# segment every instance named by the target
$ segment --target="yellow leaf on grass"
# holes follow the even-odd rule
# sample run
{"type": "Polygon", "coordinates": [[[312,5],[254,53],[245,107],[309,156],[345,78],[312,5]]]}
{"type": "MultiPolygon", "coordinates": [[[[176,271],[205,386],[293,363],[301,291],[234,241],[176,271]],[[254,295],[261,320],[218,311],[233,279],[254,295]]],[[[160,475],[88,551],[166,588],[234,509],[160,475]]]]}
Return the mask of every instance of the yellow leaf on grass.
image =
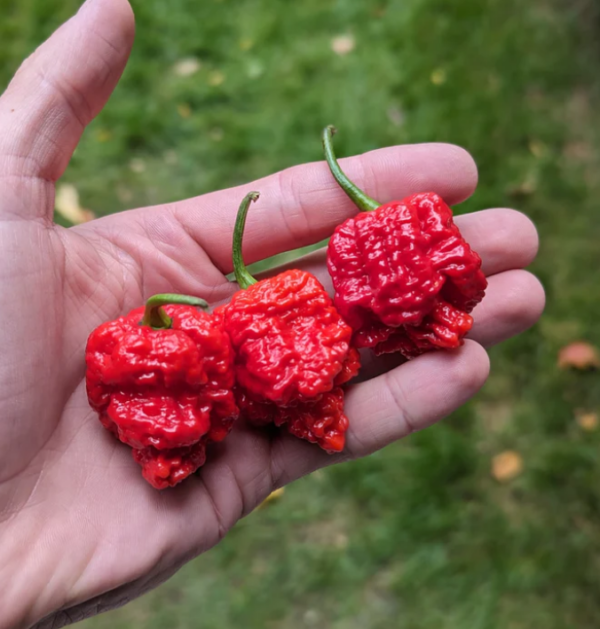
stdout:
{"type": "Polygon", "coordinates": [[[80,224],[92,220],[95,216],[92,211],[81,207],[79,199],[79,193],[74,185],[67,183],[57,184],[55,203],[55,210],[64,218],[74,224],[80,224]]]}
{"type": "Polygon", "coordinates": [[[432,72],[430,78],[431,82],[435,85],[440,85],[446,82],[446,72],[442,69],[437,69],[432,72]]]}
{"type": "Polygon", "coordinates": [[[492,461],[492,475],[498,482],[507,482],[518,476],[523,471],[523,460],[519,453],[510,450],[501,453],[495,456],[492,461]]]}
{"type": "Polygon", "coordinates": [[[95,136],[97,141],[101,143],[103,143],[107,142],[111,140],[113,136],[110,130],[106,129],[98,129],[96,132],[95,136]]]}
{"type": "Polygon", "coordinates": [[[267,497],[261,504],[260,506],[262,507],[266,505],[271,502],[276,501],[280,499],[284,493],[285,489],[283,487],[278,489],[277,489],[270,493],[267,497]]]}
{"type": "Polygon", "coordinates": [[[531,140],[529,143],[529,149],[532,155],[537,158],[541,158],[547,154],[548,150],[547,146],[542,142],[538,140],[531,140]]]}
{"type": "Polygon", "coordinates": [[[224,83],[225,79],[225,75],[221,72],[216,70],[209,74],[208,79],[208,84],[211,86],[219,86],[224,83]]]}
{"type": "Polygon", "coordinates": [[[599,421],[598,414],[594,412],[581,412],[577,414],[576,419],[579,426],[582,430],[590,432],[595,431],[598,427],[599,421]]]}
{"type": "Polygon", "coordinates": [[[588,370],[600,368],[600,357],[595,347],[586,342],[579,341],[570,344],[562,348],[559,353],[558,362],[558,366],[563,369],[567,369],[588,370]]]}
{"type": "Polygon", "coordinates": [[[177,105],[177,110],[180,117],[186,119],[190,118],[192,114],[192,110],[189,104],[185,103],[181,103],[177,105]]]}

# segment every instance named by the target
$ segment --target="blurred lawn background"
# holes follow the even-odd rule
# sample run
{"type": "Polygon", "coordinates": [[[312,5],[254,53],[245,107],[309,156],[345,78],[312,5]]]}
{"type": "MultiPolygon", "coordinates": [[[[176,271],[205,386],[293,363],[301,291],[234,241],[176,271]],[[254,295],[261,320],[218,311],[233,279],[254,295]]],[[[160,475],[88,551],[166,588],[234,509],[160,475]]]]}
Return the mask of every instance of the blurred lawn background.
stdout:
{"type": "MultiPolygon", "coordinates": [[[[461,144],[473,154],[481,171],[478,191],[458,212],[497,206],[518,207],[538,224],[543,248],[534,268],[547,289],[548,307],[541,323],[519,338],[491,350],[492,376],[479,396],[445,422],[365,460],[320,472],[287,488],[283,495],[240,523],[219,547],[194,561],[161,588],[126,607],[83,623],[87,629],[361,628],[551,629],[600,627],[600,431],[595,430],[594,413],[600,411],[598,374],[558,370],[557,355],[562,346],[580,338],[600,345],[599,303],[600,83],[599,13],[594,4],[569,0],[205,0],[134,0],[138,31],[131,62],[107,108],[89,128],[63,181],[76,186],[83,205],[99,215],[185,197],[244,182],[292,165],[321,158],[319,132],[327,122],[338,125],[337,151],[344,156],[402,142],[445,141],[461,144]]],[[[0,0],[0,79],[4,85],[21,60],[79,6],[77,0],[0,0]]]]}

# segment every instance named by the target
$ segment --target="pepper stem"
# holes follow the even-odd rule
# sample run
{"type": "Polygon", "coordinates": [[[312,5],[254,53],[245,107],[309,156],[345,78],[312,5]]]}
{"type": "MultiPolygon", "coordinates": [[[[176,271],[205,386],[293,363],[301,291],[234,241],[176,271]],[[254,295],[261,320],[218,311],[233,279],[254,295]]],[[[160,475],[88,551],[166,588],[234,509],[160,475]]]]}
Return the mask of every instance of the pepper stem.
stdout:
{"type": "Polygon", "coordinates": [[[340,186],[352,201],[363,211],[371,211],[376,209],[382,205],[367,195],[348,179],[341,169],[338,163],[332,147],[332,137],[336,132],[335,126],[329,125],[323,130],[322,137],[323,146],[326,160],[332,174],[340,186]]]}
{"type": "Polygon", "coordinates": [[[174,294],[158,294],[149,298],[146,303],[144,315],[139,324],[143,326],[149,326],[155,329],[166,329],[170,328],[172,324],[172,320],[163,309],[162,306],[169,304],[177,304],[195,306],[200,307],[207,311],[208,305],[206,301],[200,298],[186,295],[174,294]]]}
{"type": "Polygon", "coordinates": [[[242,254],[242,244],[243,236],[248,210],[251,202],[256,201],[260,196],[259,192],[250,192],[243,199],[239,207],[234,228],[233,243],[233,261],[235,278],[241,289],[246,289],[257,281],[248,271],[245,265],[242,254]]]}

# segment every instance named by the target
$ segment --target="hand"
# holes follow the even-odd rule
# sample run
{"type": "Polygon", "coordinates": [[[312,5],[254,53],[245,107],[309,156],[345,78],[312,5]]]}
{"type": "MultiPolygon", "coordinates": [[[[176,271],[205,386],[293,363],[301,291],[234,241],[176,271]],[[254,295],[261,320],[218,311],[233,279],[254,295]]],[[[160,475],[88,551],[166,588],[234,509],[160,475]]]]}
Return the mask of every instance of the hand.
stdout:
{"type": "MultiPolygon", "coordinates": [[[[133,210],[66,230],[53,224],[54,182],[61,176],[86,124],[100,111],[124,69],[133,38],[133,15],[126,0],[91,0],[26,61],[0,100],[0,233],[2,305],[0,395],[0,627],[39,625],[55,628],[121,604],[157,585],[192,557],[216,544],[240,517],[250,512],[274,489],[322,466],[368,454],[444,417],[472,396],[488,377],[488,357],[483,348],[527,329],[542,312],[544,297],[539,281],[521,269],[533,260],[537,247],[536,230],[527,218],[513,210],[489,210],[457,219],[464,236],[481,255],[490,281],[487,296],[476,311],[471,340],[456,352],[429,354],[397,367],[392,358],[371,361],[346,396],[351,426],[344,455],[332,456],[285,433],[274,439],[241,423],[225,442],[216,447],[201,474],[168,491],[157,492],[145,482],[129,451],[105,431],[87,404],[84,382],[84,346],[92,328],[141,304],[150,294],[175,291],[200,296],[213,302],[225,300],[236,288],[224,278],[231,269],[231,231],[240,200],[251,189],[261,190],[261,198],[251,211],[245,238],[245,256],[249,262],[322,239],[356,210],[332,179],[324,162],[295,167],[245,186],[163,206],[133,210]]],[[[477,178],[474,162],[461,148],[432,144],[387,148],[342,161],[350,178],[382,202],[424,190],[436,190],[451,204],[471,195],[477,178]]],[[[326,282],[322,253],[301,262],[326,282]]]]}

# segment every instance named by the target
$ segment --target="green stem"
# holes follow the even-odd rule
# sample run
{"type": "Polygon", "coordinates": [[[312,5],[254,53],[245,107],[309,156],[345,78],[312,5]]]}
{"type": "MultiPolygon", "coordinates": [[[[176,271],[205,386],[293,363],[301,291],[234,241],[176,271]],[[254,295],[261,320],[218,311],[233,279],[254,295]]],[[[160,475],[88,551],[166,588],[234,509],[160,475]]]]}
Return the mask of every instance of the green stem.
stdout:
{"type": "Polygon", "coordinates": [[[256,279],[249,273],[245,265],[242,254],[242,243],[247,214],[251,202],[255,201],[260,197],[259,192],[250,192],[244,198],[241,203],[238,210],[234,231],[233,240],[233,261],[235,277],[237,282],[242,289],[246,289],[251,285],[256,283],[256,279]]]}
{"type": "Polygon", "coordinates": [[[354,203],[363,211],[371,211],[376,209],[382,205],[367,195],[354,184],[347,177],[342,171],[335,156],[332,145],[332,137],[336,132],[335,126],[329,125],[323,130],[322,137],[323,146],[326,160],[332,174],[340,186],[354,203]]]}
{"type": "Polygon", "coordinates": [[[208,305],[205,300],[192,296],[176,294],[158,294],[149,298],[146,303],[144,315],[139,324],[143,326],[149,326],[155,329],[167,329],[171,327],[172,321],[162,307],[168,304],[177,304],[195,306],[200,307],[207,311],[208,305]]]}

